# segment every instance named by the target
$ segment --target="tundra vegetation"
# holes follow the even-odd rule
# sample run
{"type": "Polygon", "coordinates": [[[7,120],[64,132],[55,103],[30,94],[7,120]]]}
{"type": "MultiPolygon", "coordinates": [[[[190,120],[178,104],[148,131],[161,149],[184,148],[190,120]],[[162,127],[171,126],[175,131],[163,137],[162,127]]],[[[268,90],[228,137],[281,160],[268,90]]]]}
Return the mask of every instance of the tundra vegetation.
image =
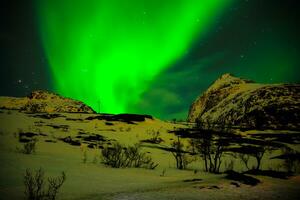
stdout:
{"type": "Polygon", "coordinates": [[[106,146],[101,150],[102,158],[103,163],[108,166],[110,166],[114,168],[140,168],[155,169],[158,165],[153,162],[151,157],[146,154],[146,153],[141,151],[141,146],[138,144],[134,144],[136,145],[126,147],[117,142],[116,142],[112,144],[112,147],[106,146]]]}
{"type": "Polygon", "coordinates": [[[55,200],[59,191],[66,179],[66,175],[63,171],[60,176],[56,177],[49,177],[47,180],[45,177],[45,173],[44,171],[41,167],[40,169],[33,171],[29,169],[27,169],[24,175],[24,178],[25,192],[24,192],[26,200],[55,200]],[[47,182],[48,184],[45,183],[47,182]]]}

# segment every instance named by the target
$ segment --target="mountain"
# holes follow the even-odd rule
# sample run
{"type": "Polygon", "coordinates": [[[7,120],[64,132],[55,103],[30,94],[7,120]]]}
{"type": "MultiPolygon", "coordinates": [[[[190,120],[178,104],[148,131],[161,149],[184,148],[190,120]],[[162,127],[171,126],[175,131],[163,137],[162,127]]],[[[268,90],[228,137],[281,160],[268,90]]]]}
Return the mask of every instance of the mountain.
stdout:
{"type": "Polygon", "coordinates": [[[225,125],[234,126],[238,126],[253,129],[300,129],[300,84],[262,84],[232,76],[231,74],[224,74],[218,79],[200,96],[194,101],[190,108],[188,116],[188,122],[194,122],[199,121],[203,123],[215,124],[221,126],[225,125]]]}
{"type": "Polygon", "coordinates": [[[23,112],[34,113],[48,112],[49,113],[53,112],[76,113],[95,113],[95,111],[90,107],[84,104],[83,102],[67,98],[62,97],[54,93],[46,91],[38,90],[39,91],[34,91],[30,93],[27,97],[0,97],[0,108],[8,109],[19,110],[23,112]]]}

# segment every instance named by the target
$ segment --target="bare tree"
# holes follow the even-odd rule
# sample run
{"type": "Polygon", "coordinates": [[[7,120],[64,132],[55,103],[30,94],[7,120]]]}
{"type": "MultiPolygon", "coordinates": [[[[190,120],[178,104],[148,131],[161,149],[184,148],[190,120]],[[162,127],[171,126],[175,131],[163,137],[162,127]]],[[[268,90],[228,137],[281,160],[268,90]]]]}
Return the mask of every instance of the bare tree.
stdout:
{"type": "Polygon", "coordinates": [[[259,170],[261,165],[261,161],[266,151],[266,147],[260,147],[255,150],[257,151],[254,151],[252,155],[254,156],[257,162],[256,170],[259,170]]]}
{"type": "Polygon", "coordinates": [[[269,148],[269,146],[270,145],[266,144],[263,146],[251,146],[253,145],[243,146],[241,149],[241,153],[240,151],[239,158],[240,158],[243,163],[244,161],[244,163],[248,170],[250,167],[248,164],[248,163],[250,156],[254,157],[256,160],[256,166],[253,166],[252,169],[257,170],[261,169],[260,168],[262,159],[265,153],[269,148]]]}
{"type": "Polygon", "coordinates": [[[248,164],[250,158],[251,157],[247,154],[240,153],[239,156],[240,160],[244,163],[247,169],[250,170],[250,168],[248,164]]]}
{"type": "Polygon", "coordinates": [[[222,161],[222,156],[224,151],[224,147],[226,146],[225,140],[220,139],[222,138],[215,137],[207,130],[200,130],[198,134],[198,138],[194,139],[193,143],[197,152],[201,157],[204,161],[205,170],[206,172],[219,173],[220,168],[222,161]]]}
{"type": "Polygon", "coordinates": [[[173,148],[172,154],[174,157],[176,161],[176,165],[177,169],[186,169],[188,165],[189,164],[193,161],[191,160],[189,160],[187,156],[185,151],[184,150],[184,146],[182,142],[180,141],[179,136],[176,142],[175,140],[172,144],[172,148],[173,148]]]}

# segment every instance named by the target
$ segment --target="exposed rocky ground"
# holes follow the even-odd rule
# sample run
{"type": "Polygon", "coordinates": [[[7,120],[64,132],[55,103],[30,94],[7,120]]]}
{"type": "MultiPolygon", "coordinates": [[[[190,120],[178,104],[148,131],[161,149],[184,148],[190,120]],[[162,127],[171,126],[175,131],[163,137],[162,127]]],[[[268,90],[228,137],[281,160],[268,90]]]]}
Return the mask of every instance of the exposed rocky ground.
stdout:
{"type": "Polygon", "coordinates": [[[211,85],[202,95],[197,98],[190,108],[188,117],[188,121],[193,122],[199,121],[205,124],[220,126],[234,126],[252,129],[300,129],[300,85],[296,84],[263,84],[255,83],[251,80],[247,80],[235,77],[229,74],[224,74],[211,85]]]}
{"type": "MultiPolygon", "coordinates": [[[[300,161],[299,152],[300,136],[299,131],[292,131],[289,124],[286,130],[277,130],[259,131],[254,128],[234,134],[229,130],[222,129],[216,130],[200,129],[192,124],[178,124],[159,120],[149,115],[123,114],[116,115],[108,114],[95,114],[93,110],[79,101],[61,97],[55,94],[43,91],[35,91],[25,98],[0,97],[0,199],[24,199],[24,174],[27,169],[36,170],[40,168],[44,169],[49,176],[55,176],[62,171],[66,173],[66,182],[58,193],[58,199],[182,199],[298,199],[299,193],[299,182],[300,161]],[[104,161],[103,152],[108,149],[116,149],[115,143],[120,143],[121,154],[126,155],[133,146],[137,145],[142,153],[137,155],[152,159],[155,167],[145,168],[125,168],[119,169],[108,166],[104,161]],[[219,168],[216,173],[208,172],[205,168],[201,148],[197,150],[199,146],[209,150],[206,156],[211,155],[215,162],[217,158],[219,168]],[[181,158],[186,163],[184,169],[178,169],[178,162],[181,158]],[[30,150],[30,146],[35,147],[30,150]]],[[[236,91],[245,92],[246,97],[251,96],[247,88],[263,88],[264,86],[226,75],[213,85],[206,93],[214,94],[200,101],[205,107],[195,107],[195,111],[191,115],[195,121],[200,112],[204,116],[226,99],[236,91]]],[[[287,89],[284,101],[294,102],[293,95],[287,95],[291,91],[287,89]]],[[[210,115],[211,120],[216,116],[210,115]]]]}
{"type": "Polygon", "coordinates": [[[32,113],[41,113],[45,112],[50,113],[56,112],[67,113],[95,113],[92,108],[84,104],[83,102],[67,98],[62,97],[56,94],[51,92],[38,90],[39,91],[34,91],[26,97],[0,97],[0,108],[7,109],[15,110],[19,110],[23,112],[32,113]]]}

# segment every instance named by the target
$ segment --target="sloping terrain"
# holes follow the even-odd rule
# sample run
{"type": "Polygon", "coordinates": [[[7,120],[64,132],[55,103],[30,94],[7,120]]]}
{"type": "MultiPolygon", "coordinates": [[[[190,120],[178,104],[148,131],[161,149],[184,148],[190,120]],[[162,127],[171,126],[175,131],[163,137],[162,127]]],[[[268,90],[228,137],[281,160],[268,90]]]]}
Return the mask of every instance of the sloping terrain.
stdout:
{"type": "Polygon", "coordinates": [[[300,129],[300,86],[296,84],[259,84],[252,81],[241,79],[228,74],[224,74],[217,80],[200,96],[199,96],[191,106],[188,117],[188,121],[193,122],[199,121],[205,124],[213,124],[219,126],[227,125],[228,126],[234,126],[251,129],[300,129]]]}
{"type": "Polygon", "coordinates": [[[68,98],[65,98],[53,93],[45,91],[37,90],[39,91],[34,91],[26,97],[19,97],[21,98],[13,97],[0,97],[0,108],[18,110],[29,113],[39,113],[46,112],[50,113],[54,112],[73,113],[96,113],[90,107],[79,101],[68,98]]]}
{"type": "MultiPolygon", "coordinates": [[[[188,156],[190,150],[190,138],[192,133],[184,133],[186,125],[169,123],[145,116],[132,116],[129,121],[128,115],[102,115],[82,113],[40,113],[30,114],[17,111],[1,109],[0,114],[0,199],[23,199],[24,195],[23,177],[26,169],[36,170],[42,167],[45,171],[47,176],[56,176],[63,170],[66,174],[67,178],[58,195],[58,199],[106,199],[110,200],[115,199],[200,199],[255,199],[297,199],[300,180],[298,176],[287,179],[270,178],[263,176],[255,177],[261,182],[255,186],[250,186],[239,181],[227,180],[225,174],[211,174],[203,171],[203,162],[198,154],[189,158],[194,160],[185,171],[176,169],[176,163],[171,151],[172,143],[177,140],[177,133],[185,135],[180,138],[188,156]],[[103,165],[101,157],[101,149],[106,146],[110,147],[116,141],[127,146],[139,143],[143,152],[152,157],[154,162],[159,165],[154,170],[133,168],[117,169],[103,165]],[[25,154],[19,151],[32,139],[36,139],[36,151],[31,154],[25,154]],[[153,136],[158,130],[159,134],[157,142],[152,141],[153,136]]],[[[253,139],[239,137],[230,141],[233,146],[225,156],[222,163],[222,171],[226,170],[226,166],[232,159],[231,154],[238,151],[237,145],[257,145],[264,144],[264,135],[258,133],[253,139]]],[[[271,167],[278,170],[283,170],[282,161],[273,157],[282,155],[281,150],[276,150],[270,154],[266,153],[262,161],[262,169],[267,169],[271,167]]],[[[285,143],[299,149],[296,142],[300,135],[295,135],[296,139],[289,140],[285,139],[285,143]]],[[[234,170],[241,171],[244,167],[237,158],[234,163],[234,170]]],[[[249,159],[249,166],[255,165],[255,159],[249,159]]],[[[279,135],[274,135],[274,141],[281,140],[279,135]]]]}
{"type": "MultiPolygon", "coordinates": [[[[57,176],[62,170],[66,175],[66,182],[59,191],[57,199],[87,199],[92,200],[105,199],[109,200],[118,199],[175,199],[179,200],[192,199],[298,199],[300,180],[298,175],[300,170],[300,159],[299,154],[300,135],[298,131],[275,130],[271,132],[252,130],[250,135],[247,131],[240,135],[229,132],[219,132],[207,129],[200,129],[188,123],[173,123],[157,119],[149,115],[125,114],[95,114],[92,109],[80,102],[43,91],[37,91],[24,98],[0,97],[0,172],[0,199],[24,199],[24,174],[27,169],[33,171],[42,168],[45,172],[47,177],[57,176]],[[121,144],[122,149],[129,149],[133,146],[137,145],[142,154],[150,157],[154,164],[155,168],[113,168],[105,163],[103,157],[103,150],[116,148],[115,143],[121,144]],[[217,148],[222,151],[219,164],[220,173],[209,173],[205,171],[203,156],[196,149],[195,142],[202,141],[201,135],[210,135],[211,139],[208,144],[211,149],[217,148]],[[180,154],[187,164],[185,168],[181,170],[177,169],[178,152],[174,144],[180,141],[180,154]],[[260,156],[258,170],[249,170],[258,165],[256,155],[260,156]],[[31,144],[35,146],[34,151],[27,151],[31,144]],[[246,159],[246,165],[240,159],[246,159]]],[[[249,85],[249,81],[232,78],[230,84],[249,85]]],[[[214,154],[214,150],[208,154],[214,154]]]]}

